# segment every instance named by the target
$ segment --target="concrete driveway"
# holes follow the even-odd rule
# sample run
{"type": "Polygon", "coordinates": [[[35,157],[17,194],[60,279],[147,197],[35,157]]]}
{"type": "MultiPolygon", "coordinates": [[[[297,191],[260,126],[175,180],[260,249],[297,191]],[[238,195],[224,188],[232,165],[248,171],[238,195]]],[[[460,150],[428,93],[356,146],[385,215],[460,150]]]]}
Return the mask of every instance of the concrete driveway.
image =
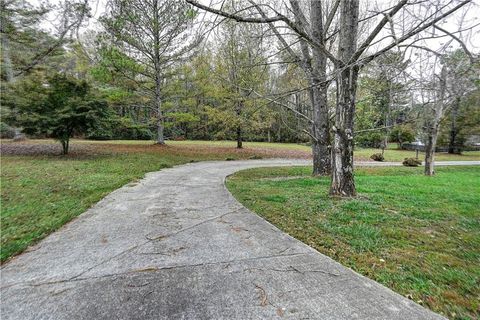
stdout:
{"type": "Polygon", "coordinates": [[[127,185],[115,191],[79,217],[25,252],[4,265],[1,271],[1,316],[2,320],[13,319],[403,319],[443,319],[436,314],[395,293],[383,286],[348,269],[284,233],[238,203],[224,187],[224,177],[238,170],[252,167],[309,164],[299,160],[258,160],[252,161],[213,162],[194,163],[147,174],[139,183],[127,185]]]}

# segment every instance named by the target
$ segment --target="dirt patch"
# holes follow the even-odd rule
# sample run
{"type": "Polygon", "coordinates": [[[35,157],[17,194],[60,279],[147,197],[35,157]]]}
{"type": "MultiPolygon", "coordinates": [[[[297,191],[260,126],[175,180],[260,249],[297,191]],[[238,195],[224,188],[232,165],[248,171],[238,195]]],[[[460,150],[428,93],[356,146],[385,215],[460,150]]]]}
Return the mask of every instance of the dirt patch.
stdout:
{"type": "MultiPolygon", "coordinates": [[[[209,146],[208,144],[184,146],[178,146],[151,144],[123,144],[104,142],[106,143],[91,142],[85,141],[80,143],[72,141],[70,145],[70,151],[68,157],[87,156],[102,154],[146,153],[165,154],[183,156],[190,156],[194,159],[199,158],[210,158],[214,155],[218,155],[219,158],[226,155],[233,160],[256,158],[286,158],[307,159],[311,158],[311,154],[307,151],[272,148],[246,147],[242,149],[238,149],[234,147],[227,147],[209,146]]],[[[2,155],[33,156],[45,156],[61,155],[62,149],[60,143],[50,142],[40,142],[33,140],[20,142],[4,141],[0,144],[0,151],[2,155]]]]}
{"type": "MultiPolygon", "coordinates": [[[[49,143],[39,143],[17,142],[12,142],[10,143],[4,143],[0,144],[0,151],[1,155],[31,156],[46,155],[62,155],[62,146],[58,143],[59,144],[49,143]]],[[[85,144],[75,144],[70,146],[70,156],[91,154],[94,153],[98,153],[98,150],[91,145],[85,144]]]]}

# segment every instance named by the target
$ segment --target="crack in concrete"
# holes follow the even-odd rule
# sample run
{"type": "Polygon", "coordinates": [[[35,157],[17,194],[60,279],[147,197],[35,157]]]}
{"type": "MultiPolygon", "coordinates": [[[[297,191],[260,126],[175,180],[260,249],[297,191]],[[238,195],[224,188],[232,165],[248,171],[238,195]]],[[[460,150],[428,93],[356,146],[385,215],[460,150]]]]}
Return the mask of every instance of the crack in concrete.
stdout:
{"type": "MultiPolygon", "coordinates": [[[[183,232],[193,229],[199,226],[213,221],[217,219],[220,219],[227,215],[237,213],[245,208],[238,208],[238,209],[219,215],[213,217],[202,221],[198,223],[193,225],[174,232],[163,235],[157,237],[149,238],[145,241],[141,243],[128,248],[109,258],[100,262],[70,278],[63,280],[58,281],[72,281],[86,273],[94,269],[111,261],[120,256],[133,250],[141,247],[153,241],[168,237],[171,237],[183,232]]],[[[15,286],[25,284],[22,282],[17,283],[13,283],[6,286],[0,287],[1,290],[9,288],[15,286]]]]}
{"type": "Polygon", "coordinates": [[[267,268],[247,268],[242,271],[252,271],[254,270],[259,271],[263,271],[268,272],[266,271],[285,272],[297,272],[303,275],[307,273],[322,273],[328,275],[337,277],[342,275],[338,273],[335,273],[323,270],[316,269],[310,270],[300,270],[290,265],[287,269],[267,268]]]}
{"type": "Polygon", "coordinates": [[[184,228],[175,232],[157,237],[152,238],[139,244],[131,247],[125,250],[124,250],[108,259],[105,260],[93,266],[70,278],[71,281],[90,271],[104,264],[109,262],[118,257],[137,248],[144,246],[146,244],[159,239],[174,236],[182,232],[190,230],[195,228],[206,223],[208,223],[216,219],[221,218],[227,215],[235,213],[242,209],[242,208],[236,210],[222,214],[195,224],[189,227],[184,228]]]}
{"type": "Polygon", "coordinates": [[[303,256],[312,255],[312,253],[307,253],[299,252],[301,253],[283,254],[280,255],[276,254],[250,258],[229,260],[223,261],[208,262],[193,264],[176,265],[160,267],[147,267],[140,269],[129,270],[124,272],[114,273],[96,276],[85,277],[81,278],[77,276],[68,279],[52,281],[33,283],[24,282],[13,284],[7,287],[1,288],[4,289],[16,286],[25,286],[36,287],[48,285],[52,285],[75,282],[86,281],[96,279],[100,279],[120,276],[137,273],[152,272],[162,272],[160,271],[190,268],[202,267],[220,265],[224,264],[229,265],[253,261],[284,257],[303,256]]]}
{"type": "Polygon", "coordinates": [[[169,256],[173,256],[177,254],[177,253],[186,249],[188,248],[184,246],[182,246],[177,248],[171,249],[172,250],[166,252],[164,251],[145,252],[142,252],[136,254],[143,255],[158,255],[169,256]]]}

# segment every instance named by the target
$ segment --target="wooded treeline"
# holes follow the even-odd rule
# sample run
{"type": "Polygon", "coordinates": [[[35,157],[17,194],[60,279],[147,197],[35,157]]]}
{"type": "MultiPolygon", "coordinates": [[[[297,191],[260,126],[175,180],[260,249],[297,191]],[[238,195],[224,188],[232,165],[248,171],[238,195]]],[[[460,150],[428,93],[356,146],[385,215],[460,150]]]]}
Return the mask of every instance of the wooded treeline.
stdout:
{"type": "MultiPolygon", "coordinates": [[[[259,96],[271,92],[273,86],[288,87],[290,69],[284,72],[272,71],[268,64],[266,42],[254,35],[246,36],[253,30],[247,30],[238,24],[223,24],[213,40],[194,39],[195,48],[186,48],[188,56],[171,62],[163,61],[161,80],[147,74],[151,66],[126,53],[130,50],[128,45],[120,45],[117,36],[111,34],[121,30],[99,31],[88,30],[78,38],[70,37],[63,39],[61,45],[51,48],[51,43],[58,40],[54,35],[41,31],[40,22],[51,8],[38,9],[25,3],[17,7],[11,2],[12,9],[4,12],[5,18],[10,20],[13,26],[11,31],[2,32],[2,39],[8,39],[13,47],[2,49],[2,119],[2,137],[14,137],[13,129],[18,123],[17,111],[29,99],[35,100],[32,90],[38,93],[48,78],[60,73],[72,79],[87,82],[97,98],[107,102],[111,110],[109,117],[84,132],[75,133],[89,139],[131,139],[156,140],[158,115],[155,106],[154,82],[159,80],[161,88],[162,121],[166,139],[187,139],[292,142],[309,142],[309,136],[301,131],[306,124],[292,113],[259,96]],[[21,70],[32,61],[30,52],[34,47],[52,51],[27,72],[20,75],[21,70]],[[4,61],[10,61],[10,67],[6,69],[4,61]],[[31,38],[24,42],[20,38],[31,38]],[[8,77],[12,71],[16,76],[8,77]]],[[[101,17],[101,26],[112,29],[117,28],[115,21],[121,19],[108,13],[101,17]]],[[[308,106],[303,102],[298,101],[298,109],[307,110],[308,106]]],[[[178,12],[160,12],[161,16],[178,15],[178,12]]],[[[186,13],[189,9],[186,5],[180,9],[186,13]]],[[[48,136],[48,133],[40,133],[35,136],[48,136]]],[[[191,19],[197,14],[192,10],[191,19]]],[[[159,51],[165,49],[159,44],[159,51]]]]}
{"type": "MultiPolygon", "coordinates": [[[[74,135],[95,139],[153,139],[161,144],[170,139],[236,140],[239,148],[244,141],[297,142],[312,144],[314,174],[325,175],[332,174],[332,195],[354,195],[353,162],[353,146],[385,148],[389,142],[424,142],[427,153],[426,163],[432,163],[435,147],[440,144],[448,147],[449,152],[457,153],[480,134],[480,89],[478,56],[470,50],[468,44],[479,23],[465,20],[465,11],[475,7],[468,1],[427,1],[397,1],[380,6],[353,0],[308,1],[222,1],[211,6],[195,1],[156,0],[142,1],[109,0],[103,12],[89,28],[85,23],[91,15],[88,1],[63,0],[56,7],[46,4],[34,6],[25,1],[2,1],[2,137],[15,136],[14,128],[23,128],[24,132],[34,136],[49,136],[64,141],[74,135]],[[54,30],[46,31],[43,22],[53,14],[57,21],[54,30]],[[58,80],[60,76],[71,85],[63,88],[58,80]],[[76,109],[79,100],[83,101],[81,112],[76,109]],[[445,20],[457,14],[455,23],[445,20]],[[92,106],[102,107],[98,113],[92,106]],[[57,93],[66,90],[62,96],[57,93]]],[[[433,174],[433,166],[427,165],[426,174],[433,174]]]]}

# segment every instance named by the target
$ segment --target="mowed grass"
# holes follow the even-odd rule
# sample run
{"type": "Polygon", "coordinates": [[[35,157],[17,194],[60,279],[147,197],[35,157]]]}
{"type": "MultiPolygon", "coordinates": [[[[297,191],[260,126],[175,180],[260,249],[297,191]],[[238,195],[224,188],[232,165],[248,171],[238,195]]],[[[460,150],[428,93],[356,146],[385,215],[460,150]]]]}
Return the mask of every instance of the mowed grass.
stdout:
{"type": "Polygon", "coordinates": [[[480,319],[480,167],[437,167],[435,177],[422,176],[422,168],[365,168],[356,170],[356,180],[359,196],[353,199],[342,200],[328,197],[329,178],[310,178],[311,168],[301,167],[279,168],[261,168],[242,171],[230,177],[227,182],[229,189],[240,202],[284,231],[356,271],[433,310],[454,319],[480,319]]]}

